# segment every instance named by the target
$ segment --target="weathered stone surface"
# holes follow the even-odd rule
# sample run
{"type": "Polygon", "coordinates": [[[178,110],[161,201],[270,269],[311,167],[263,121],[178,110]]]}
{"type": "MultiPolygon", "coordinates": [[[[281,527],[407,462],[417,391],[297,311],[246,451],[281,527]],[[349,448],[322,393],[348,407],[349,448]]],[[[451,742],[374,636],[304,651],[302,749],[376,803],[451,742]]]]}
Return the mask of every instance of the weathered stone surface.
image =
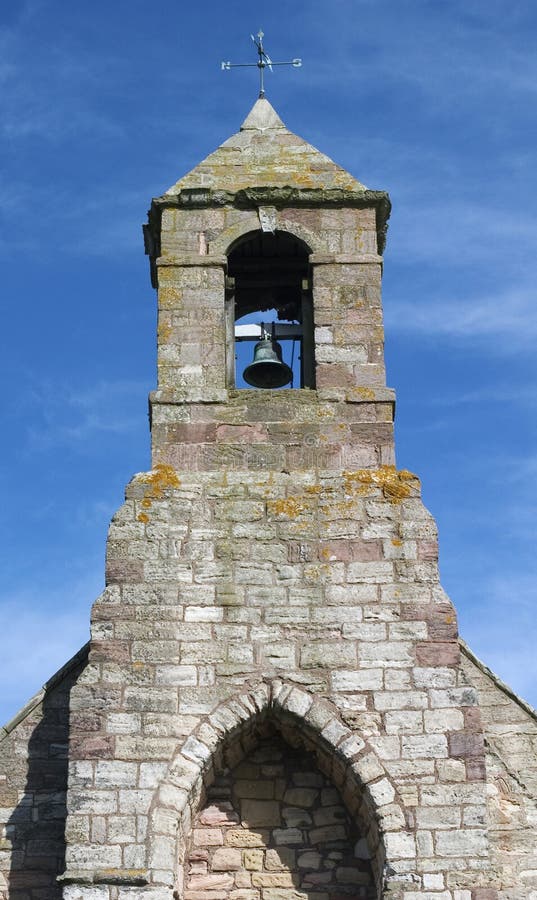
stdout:
{"type": "MultiPolygon", "coordinates": [[[[240,828],[228,829],[223,822],[220,829],[224,841],[230,838],[244,849],[210,848],[201,858],[198,839],[189,842],[185,896],[191,897],[203,887],[209,891],[217,890],[223,885],[222,876],[234,883],[227,888],[230,900],[237,891],[260,891],[260,899],[275,891],[295,896],[298,888],[309,893],[314,886],[321,886],[326,900],[334,900],[347,890],[344,885],[354,884],[363,886],[363,897],[373,897],[373,880],[368,856],[356,856],[355,849],[362,839],[356,825],[351,822],[338,791],[318,768],[315,757],[303,749],[287,747],[280,738],[260,739],[253,752],[227,774],[220,776],[210,793],[229,793],[234,796],[237,810],[241,810],[245,801],[235,790],[245,784],[242,776],[257,773],[260,798],[270,795],[279,799],[268,801],[248,797],[248,803],[273,804],[279,811],[270,818],[285,820],[287,796],[295,790],[310,810],[294,808],[304,819],[295,827],[283,828],[266,823],[266,828],[253,829],[248,820],[241,819],[240,828]],[[328,812],[332,813],[325,829],[314,826],[313,818],[328,812]],[[257,847],[248,847],[251,835],[256,839],[257,847]],[[338,810],[339,815],[335,818],[332,810],[338,810]]],[[[205,809],[213,809],[209,802],[198,814],[194,824],[194,837],[205,817],[205,809]]],[[[300,744],[300,736],[298,731],[295,737],[300,744]]]]}

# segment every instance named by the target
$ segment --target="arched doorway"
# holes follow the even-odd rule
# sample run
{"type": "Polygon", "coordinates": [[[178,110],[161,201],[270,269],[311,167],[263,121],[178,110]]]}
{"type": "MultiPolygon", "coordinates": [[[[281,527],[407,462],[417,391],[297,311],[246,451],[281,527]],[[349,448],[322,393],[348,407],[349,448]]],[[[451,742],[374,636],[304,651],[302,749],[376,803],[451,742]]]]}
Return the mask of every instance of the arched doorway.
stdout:
{"type": "Polygon", "coordinates": [[[319,766],[317,759],[297,727],[283,726],[268,718],[231,743],[224,751],[220,767],[216,770],[192,825],[185,850],[184,900],[375,900],[377,894],[365,832],[355,815],[351,815],[333,781],[319,766]]]}

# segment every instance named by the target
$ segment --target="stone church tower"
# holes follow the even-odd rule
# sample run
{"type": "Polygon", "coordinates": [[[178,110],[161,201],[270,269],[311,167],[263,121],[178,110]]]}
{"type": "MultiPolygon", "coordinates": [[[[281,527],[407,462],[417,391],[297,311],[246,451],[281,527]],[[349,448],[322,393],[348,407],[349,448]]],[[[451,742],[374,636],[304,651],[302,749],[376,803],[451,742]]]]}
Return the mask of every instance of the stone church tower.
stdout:
{"type": "MultiPolygon", "coordinates": [[[[382,252],[390,206],[386,193],[370,190],[286,128],[266,99],[258,99],[239,132],[152,204],[145,235],[154,285],[158,290],[158,387],[151,396],[152,470],[134,477],[112,522],[107,547],[107,587],[92,609],[90,642],[0,734],[0,898],[10,900],[408,900],[537,900],[537,723],[534,712],[487,670],[458,638],[455,610],[438,582],[436,528],[421,499],[418,478],[395,467],[393,435],[394,392],[385,385],[381,296],[382,252]],[[301,347],[294,385],[283,390],[242,388],[234,365],[242,336],[263,336],[259,326],[235,329],[235,319],[276,314],[275,336],[301,347]]],[[[277,356],[256,377],[281,368],[277,356]]]]}

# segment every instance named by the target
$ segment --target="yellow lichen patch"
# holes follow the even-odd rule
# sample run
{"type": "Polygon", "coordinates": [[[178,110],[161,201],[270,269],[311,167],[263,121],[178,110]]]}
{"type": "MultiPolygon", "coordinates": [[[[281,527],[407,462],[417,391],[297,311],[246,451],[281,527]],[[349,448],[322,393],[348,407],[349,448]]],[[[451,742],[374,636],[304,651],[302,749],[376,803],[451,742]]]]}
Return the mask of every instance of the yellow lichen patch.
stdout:
{"type": "Polygon", "coordinates": [[[402,540],[398,539],[392,539],[392,541],[391,542],[393,546],[398,547],[402,546],[402,540]]]}
{"type": "MultiPolygon", "coordinates": [[[[175,488],[180,486],[180,481],[173,467],[165,464],[156,464],[152,471],[138,476],[138,480],[146,486],[144,490],[144,496],[141,501],[140,505],[145,509],[151,508],[152,502],[163,498],[165,490],[169,488],[175,488]]],[[[149,522],[149,518],[146,513],[141,513],[138,517],[139,521],[149,522]],[[142,520],[141,516],[145,516],[142,520]]]]}
{"type": "Polygon", "coordinates": [[[137,516],[137,520],[145,524],[146,524],[150,521],[149,516],[145,513],[142,512],[137,516]]]}
{"type": "Polygon", "coordinates": [[[418,477],[407,470],[397,470],[395,466],[384,465],[376,469],[365,469],[344,473],[344,487],[347,494],[357,494],[362,495],[367,492],[368,486],[375,486],[380,488],[384,497],[392,503],[397,504],[410,495],[412,490],[410,482],[420,483],[418,477]]]}
{"type": "Polygon", "coordinates": [[[304,577],[306,581],[315,582],[321,581],[329,575],[331,568],[326,562],[318,565],[307,565],[304,569],[304,577]]]}
{"type": "Polygon", "coordinates": [[[375,400],[375,392],[373,389],[362,386],[356,387],[356,391],[361,398],[365,400],[375,400]]]}
{"type": "Polygon", "coordinates": [[[282,515],[291,518],[295,518],[303,512],[306,508],[306,504],[303,499],[297,496],[289,496],[289,497],[271,501],[268,501],[267,506],[268,512],[277,515],[282,515]]]}
{"type": "Polygon", "coordinates": [[[180,307],[182,304],[182,298],[183,294],[181,289],[174,286],[161,285],[159,292],[159,305],[163,308],[167,309],[180,307]]]}
{"type": "Polygon", "coordinates": [[[159,342],[163,343],[167,342],[172,332],[172,327],[168,322],[164,322],[164,321],[159,324],[158,329],[158,336],[159,342]]]}

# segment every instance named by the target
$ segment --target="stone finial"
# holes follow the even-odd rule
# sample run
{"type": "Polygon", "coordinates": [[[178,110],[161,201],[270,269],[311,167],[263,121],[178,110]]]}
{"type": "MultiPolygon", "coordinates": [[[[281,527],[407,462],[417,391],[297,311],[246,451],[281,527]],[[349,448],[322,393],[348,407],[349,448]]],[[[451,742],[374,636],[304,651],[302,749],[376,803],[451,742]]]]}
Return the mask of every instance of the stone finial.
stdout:
{"type": "Polygon", "coordinates": [[[284,129],[286,127],[270,103],[266,98],[259,98],[254,105],[246,118],[242,124],[240,130],[243,131],[251,129],[261,131],[276,129],[284,129]]]}

